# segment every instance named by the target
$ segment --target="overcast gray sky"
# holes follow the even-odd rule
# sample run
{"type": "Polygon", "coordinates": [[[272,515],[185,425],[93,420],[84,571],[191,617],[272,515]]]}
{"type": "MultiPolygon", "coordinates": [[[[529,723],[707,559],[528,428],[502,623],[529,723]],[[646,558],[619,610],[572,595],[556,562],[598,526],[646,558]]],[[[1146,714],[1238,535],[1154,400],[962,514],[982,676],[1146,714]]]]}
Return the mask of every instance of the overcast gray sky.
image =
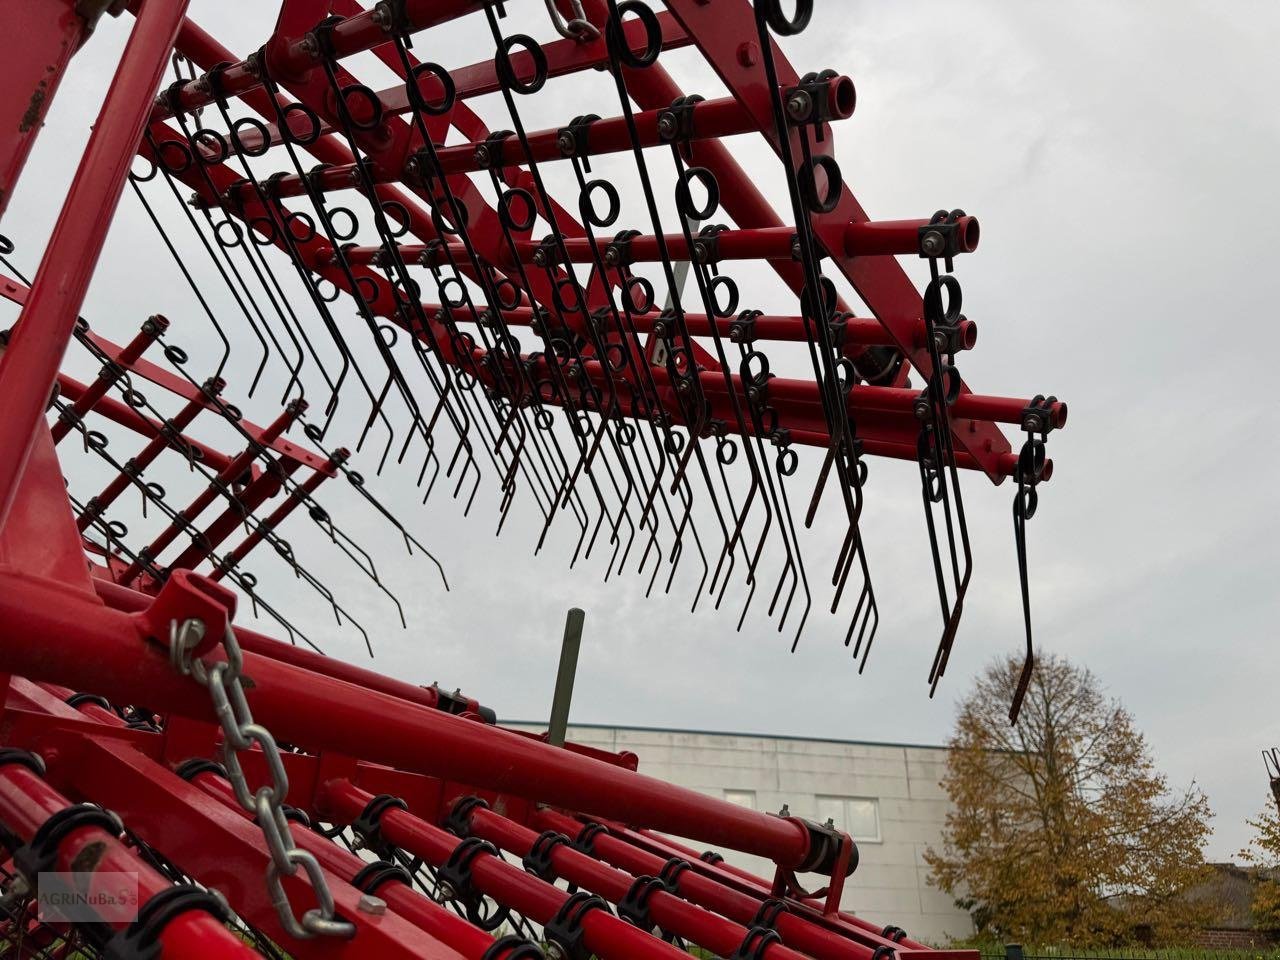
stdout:
{"type": "MultiPolygon", "coordinates": [[[[835,133],[844,176],[873,218],[925,217],[936,208],[960,206],[982,218],[982,249],[959,263],[967,313],[982,329],[977,349],[960,357],[960,369],[979,392],[1021,396],[1053,392],[1071,403],[1071,424],[1048,444],[1058,469],[1028,530],[1038,645],[1087,665],[1135,715],[1173,787],[1199,782],[1217,814],[1210,856],[1231,858],[1267,795],[1259,750],[1280,743],[1276,706],[1277,514],[1272,486],[1280,464],[1274,445],[1274,226],[1280,219],[1275,173],[1280,134],[1273,96],[1280,74],[1273,48],[1280,12],[1275,3],[826,3],[807,32],[782,44],[799,71],[836,67],[857,82],[858,112],[835,133]]],[[[603,561],[567,571],[567,529],[535,560],[533,508],[526,500],[500,541],[493,538],[496,492],[491,469],[471,517],[462,521],[442,482],[425,507],[411,485],[416,466],[373,477],[377,457],[369,448],[355,464],[447,568],[453,590],[445,594],[428,563],[406,558],[394,535],[340,489],[319,497],[376,557],[385,580],[406,605],[407,632],[391,606],[301,520],[286,532],[372,635],[377,668],[413,682],[460,685],[510,719],[546,716],[565,609],[578,604],[589,612],[572,717],[584,721],[911,742],[943,742],[971,675],[1022,643],[1008,488],[964,477],[977,569],[949,673],[933,701],[925,680],[940,626],[914,465],[874,461],[863,522],[883,618],[867,674],[859,677],[842,644],[841,624],[816,614],[795,655],[758,608],[735,634],[741,584],[717,616],[705,602],[690,616],[691,581],[678,596],[643,598],[646,576],[602,581],[603,561]]],[[[216,359],[216,339],[129,191],[84,313],[101,332],[124,341],[148,313],[165,312],[201,376],[216,359]]],[[[34,267],[130,22],[107,21],[76,60],[1,229],[19,244],[18,264],[34,267]]],[[[250,564],[266,595],[332,654],[364,663],[363,644],[269,556],[250,564]]],[[[587,110],[616,115],[607,83],[555,82],[522,108],[531,128],[558,125],[587,110]]],[[[240,56],[259,46],[272,26],[259,4],[195,1],[191,15],[240,56]]],[[[254,399],[244,398],[254,349],[225,293],[213,297],[238,334],[228,396],[265,423],[284,380],[277,363],[254,399]]],[[[492,42],[475,19],[422,36],[414,52],[452,68],[488,55],[492,42]]],[[[734,149],[780,210],[786,186],[768,152],[744,139],[734,149]]],[[[745,304],[792,313],[780,283],[738,269],[745,304]]],[[[663,59],[688,90],[719,96],[716,80],[686,51],[663,59]]],[[[512,26],[548,38],[540,2],[510,3],[512,26]]],[[[821,581],[841,531],[831,528],[815,535],[810,579],[821,581]]],[[[473,102],[492,129],[510,125],[498,98],[473,102]]],[[[73,493],[93,494],[97,467],[69,467],[73,493]]],[[[148,196],[181,235],[173,200],[155,183],[148,196]]],[[[352,65],[380,87],[393,81],[363,58],[352,65]]],[[[632,189],[622,222],[644,225],[632,189]]],[[[334,437],[355,444],[355,410],[334,437]]],[[[568,184],[564,167],[548,174],[554,188],[568,184]]],[[[170,463],[175,500],[185,481],[170,463]]]]}

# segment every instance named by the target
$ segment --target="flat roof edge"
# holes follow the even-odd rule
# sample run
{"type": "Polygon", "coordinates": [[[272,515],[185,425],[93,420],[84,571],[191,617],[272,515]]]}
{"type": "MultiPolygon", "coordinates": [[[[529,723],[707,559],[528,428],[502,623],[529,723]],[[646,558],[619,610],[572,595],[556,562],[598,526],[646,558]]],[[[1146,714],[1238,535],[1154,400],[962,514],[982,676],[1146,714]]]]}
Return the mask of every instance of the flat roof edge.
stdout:
{"type": "MultiPolygon", "coordinates": [[[[664,733],[753,738],[805,742],[945,751],[949,749],[944,745],[832,738],[739,731],[699,730],[698,729],[570,721],[568,726],[589,729],[631,731],[647,733],[664,733]]],[[[499,718],[498,725],[515,724],[546,728],[546,722],[513,718],[499,718]]]]}

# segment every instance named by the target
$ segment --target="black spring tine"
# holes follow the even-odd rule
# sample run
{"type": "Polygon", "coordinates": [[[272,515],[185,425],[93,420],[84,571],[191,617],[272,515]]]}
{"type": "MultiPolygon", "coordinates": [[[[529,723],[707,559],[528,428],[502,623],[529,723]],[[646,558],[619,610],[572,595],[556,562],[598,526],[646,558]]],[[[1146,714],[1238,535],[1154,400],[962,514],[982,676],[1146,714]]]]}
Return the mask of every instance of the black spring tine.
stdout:
{"type": "MultiPolygon", "coordinates": [[[[187,282],[197,299],[223,345],[223,354],[216,369],[220,371],[224,369],[231,352],[230,342],[212,310],[188,269],[184,260],[178,252],[137,182],[137,178],[131,173],[128,179],[129,184],[187,282]]],[[[174,191],[180,205],[186,210],[180,196],[174,191]]],[[[203,233],[199,233],[200,239],[204,241],[203,233]]],[[[194,228],[196,223],[190,220],[194,228]]]]}
{"type": "MultiPolygon", "coordinates": [[[[495,377],[502,381],[503,388],[510,394],[514,408],[519,408],[520,395],[530,387],[520,365],[517,342],[503,323],[492,268],[480,262],[471,244],[457,200],[440,168],[433,139],[423,117],[423,108],[412,62],[407,50],[408,37],[396,30],[394,38],[402,75],[413,107],[410,113],[424,144],[424,149],[432,167],[429,180],[439,183],[444,190],[452,222],[458,226],[458,233],[464,244],[475,275],[479,277],[494,321],[502,336],[505,348],[510,351],[515,369],[522,382],[518,388],[508,383],[502,363],[495,364],[495,377]]],[[[541,439],[535,435],[535,448],[540,458],[545,458],[541,439]]],[[[464,284],[463,289],[474,320],[479,321],[464,284]]],[[[495,346],[489,343],[480,324],[481,333],[492,356],[495,346]]],[[[527,433],[528,427],[521,415],[521,426],[527,433]]],[[[453,264],[456,276],[457,265],[453,264]]]]}
{"type": "MultiPolygon", "coordinates": [[[[215,265],[240,308],[247,322],[263,349],[263,353],[251,379],[248,395],[252,397],[264,371],[270,354],[267,341],[253,317],[254,312],[265,325],[265,317],[250,292],[229,251],[235,247],[253,242],[248,231],[233,222],[229,213],[222,211],[223,221],[215,224],[208,208],[202,202],[190,204],[201,211],[217,246],[222,252],[221,260],[205,242],[215,265]],[[224,224],[231,226],[230,235],[234,242],[230,241],[221,229],[224,224]],[[252,308],[252,313],[245,306],[246,299],[252,308]]],[[[209,176],[198,145],[187,123],[185,114],[181,110],[172,113],[186,140],[201,178],[212,195],[217,196],[219,192],[209,176]]],[[[165,180],[194,226],[195,222],[174,185],[172,178],[166,169],[165,180]]],[[[232,126],[223,102],[220,107],[227,126],[232,126]]],[[[221,364],[214,375],[221,376],[222,368],[221,364]]],[[[217,71],[211,71],[211,76],[216,79],[217,71]]]]}
{"type": "MultiPolygon", "coordinates": [[[[398,519],[368,490],[363,475],[348,466],[344,461],[338,460],[335,465],[362,498],[399,531],[405,542],[406,548],[411,556],[414,546],[436,566],[446,590],[449,590],[447,578],[443,567],[433,553],[408,531],[398,519]]],[[[330,462],[335,462],[333,455],[321,446],[317,437],[319,432],[313,424],[304,424],[304,432],[311,441],[330,462]]]]}
{"type": "MultiPolygon", "coordinates": [[[[801,297],[801,313],[804,318],[812,363],[831,440],[831,461],[837,466],[846,513],[853,528],[859,523],[861,492],[861,465],[857,458],[857,441],[845,400],[855,377],[851,362],[842,357],[837,361],[833,348],[828,322],[836,307],[834,286],[821,278],[809,217],[799,188],[791,134],[786,121],[768,27],[763,7],[756,7],[755,14],[766,81],[770,88],[774,127],[786,174],[806,278],[805,292],[801,297]],[[857,487],[857,504],[848,490],[851,486],[857,487]],[[841,447],[853,461],[847,465],[841,447]],[[837,369],[843,369],[846,375],[841,379],[837,369]]],[[[800,140],[806,161],[811,157],[808,133],[801,129],[800,140]]],[[[825,477],[821,475],[810,508],[810,516],[815,510],[825,477]]],[[[862,565],[865,573],[869,573],[864,556],[862,565]]]]}
{"type": "MultiPolygon", "coordinates": [[[[281,614],[263,600],[253,589],[254,583],[237,579],[237,583],[252,600],[256,607],[260,606],[285,630],[296,645],[296,637],[300,638],[318,652],[324,652],[281,614]]],[[[108,534],[114,538],[123,555],[132,562],[138,562],[141,568],[160,583],[167,579],[167,573],[150,560],[126,548],[121,537],[117,537],[107,521],[97,518],[105,524],[108,534]]],[[[107,452],[107,441],[105,437],[97,434],[98,438],[87,444],[87,449],[92,450],[103,460],[119,472],[124,473],[124,466],[107,452]]],[[[182,522],[181,514],[165,501],[152,498],[153,502],[171,522],[182,522]]],[[[188,522],[182,525],[194,535],[198,536],[199,532],[188,522]]],[[[81,422],[75,425],[88,437],[91,432],[81,422]]],[[[72,498],[73,505],[82,513],[86,506],[72,498]]],[[[212,552],[209,557],[217,565],[223,562],[212,552]]],[[[135,484],[142,482],[131,477],[135,484]]],[[[55,401],[58,406],[63,401],[55,401]]]]}
{"type": "Polygon", "coordinates": [[[1035,662],[1032,630],[1026,536],[1026,522],[1035,515],[1039,499],[1037,487],[1046,474],[1046,444],[1048,433],[1053,427],[1051,408],[1057,397],[1037,395],[1023,412],[1022,426],[1027,435],[1019,454],[1015,475],[1017,487],[1013,504],[1013,522],[1025,632],[1025,658],[1009,712],[1010,723],[1015,724],[1032,677],[1035,662]]]}

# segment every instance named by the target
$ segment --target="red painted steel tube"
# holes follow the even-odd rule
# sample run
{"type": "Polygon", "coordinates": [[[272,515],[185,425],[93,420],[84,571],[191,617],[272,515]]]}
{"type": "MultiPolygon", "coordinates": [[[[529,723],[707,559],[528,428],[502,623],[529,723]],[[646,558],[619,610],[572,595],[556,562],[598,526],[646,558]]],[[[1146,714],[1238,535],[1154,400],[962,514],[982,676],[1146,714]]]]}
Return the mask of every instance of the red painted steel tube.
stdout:
{"type": "MultiPolygon", "coordinates": [[[[733,97],[698,103],[695,113],[696,121],[691,139],[698,141],[739,135],[757,130],[750,112],[733,97]]],[[[595,121],[587,129],[587,156],[593,156],[632,150],[633,144],[625,118],[614,117],[595,121]]],[[[482,140],[438,148],[437,158],[445,174],[477,172],[488,168],[488,164],[477,151],[483,146],[485,152],[490,149],[482,140]]],[[[560,145],[561,127],[528,132],[529,151],[537,163],[568,159],[560,145]]],[[[635,143],[643,148],[665,144],[658,131],[658,120],[663,110],[638,111],[634,116],[638,137],[635,143]]],[[[347,189],[351,186],[354,164],[347,164],[324,171],[319,178],[320,185],[327,190],[347,189]]],[[[282,197],[305,195],[307,191],[299,176],[291,175],[280,178],[275,187],[282,197]]],[[[526,165],[529,157],[516,139],[506,144],[503,156],[510,166],[526,165]]],[[[398,181],[402,171],[380,170],[379,180],[398,181]]],[[[230,144],[224,142],[224,156],[231,152],[230,144]]],[[[424,82],[424,94],[430,102],[431,95],[424,82]]],[[[201,148],[213,156],[212,145],[201,148]]]]}
{"type": "MultiPolygon", "coordinates": [[[[472,861],[472,877],[476,889],[541,924],[548,923],[568,898],[568,893],[493,855],[479,855],[472,861]]],[[[590,910],[581,917],[585,946],[594,954],[608,960],[659,960],[686,960],[688,954],[603,910],[590,910]]],[[[390,809],[380,818],[381,835],[395,845],[437,866],[444,864],[461,840],[452,834],[399,809],[390,809]]],[[[324,785],[324,798],[339,819],[350,821],[358,817],[374,796],[342,780],[331,780],[324,785]]]]}
{"type": "MultiPolygon", "coordinates": [[[[845,255],[854,256],[917,254],[919,249],[919,229],[928,224],[928,220],[899,220],[895,221],[856,221],[850,223],[845,232],[845,255]]],[[[980,237],[980,227],[978,219],[972,216],[959,217],[956,224],[958,253],[968,253],[976,251],[980,237]]]]}
{"type": "MultiPolygon", "coordinates": [[[[105,396],[117,379],[114,371],[105,365],[92,384],[84,388],[79,397],[74,399],[71,412],[82,419],[105,396]]],[[[168,326],[168,320],[158,315],[149,319],[139,332],[120,352],[121,365],[130,364],[140,358],[142,354],[168,326]]],[[[52,436],[55,444],[62,440],[72,428],[72,421],[59,418],[51,427],[52,436]]],[[[60,373],[59,378],[60,388],[62,377],[60,373]]]]}
{"type": "MultiPolygon", "coordinates": [[[[756,339],[762,341],[807,342],[805,318],[798,315],[783,316],[763,315],[755,319],[753,328],[756,339]]],[[[874,318],[852,317],[845,322],[845,342],[849,353],[857,352],[852,348],[873,345],[893,345],[893,339],[880,321],[874,318]]],[[[685,324],[692,336],[711,336],[714,329],[723,338],[728,339],[733,318],[715,318],[702,313],[684,312],[685,324]]],[[[529,326],[533,317],[532,307],[518,307],[501,311],[503,320],[509,325],[529,326]]],[[[972,349],[977,343],[978,330],[977,323],[966,318],[959,323],[961,349],[972,349]]],[[[639,333],[651,333],[660,313],[652,309],[645,314],[633,314],[631,321],[639,333]]],[[[922,319],[915,318],[916,340],[921,347],[925,345],[925,327],[922,319]]],[[[423,304],[424,311],[431,315],[448,309],[438,304],[423,304]]],[[[458,309],[453,317],[455,322],[472,322],[470,314],[458,309]]]]}
{"type": "MultiPolygon", "coordinates": [[[[479,788],[507,792],[753,854],[794,867],[811,855],[808,831],[800,822],[749,810],[490,726],[326,677],[246,651],[244,672],[255,681],[247,695],[255,716],[281,740],[317,750],[328,749],[380,763],[470,783],[479,788]]],[[[0,576],[0,670],[101,694],[113,702],[145,703],[152,709],[208,721],[213,711],[195,681],[175,676],[165,651],[140,639],[134,617],[68,595],[56,586],[22,580],[20,584],[0,576]],[[55,648],[46,643],[49,636],[60,638],[55,648]]]]}
{"type": "MultiPolygon", "coordinates": [[[[782,913],[777,919],[775,926],[786,944],[819,960],[871,960],[875,947],[812,924],[791,913],[782,913]]],[[[739,923],[750,924],[756,915],[763,899],[732,888],[694,870],[685,870],[679,874],[675,884],[680,896],[739,923]]],[[[647,852],[609,834],[598,834],[592,848],[603,861],[638,875],[658,875],[667,859],[647,852]]],[[[583,824],[559,812],[544,809],[536,812],[532,818],[535,826],[573,835],[583,824]]]]}
{"type": "MultiPolygon", "coordinates": [[[[743,943],[749,928],[700,908],[670,893],[659,890],[648,901],[651,918],[663,931],[678,935],[723,957],[732,956],[743,943]]],[[[628,893],[636,879],[636,875],[609,865],[567,845],[557,845],[549,855],[557,876],[618,904],[628,893]]],[[[470,824],[473,834],[517,856],[523,857],[529,853],[539,834],[489,810],[480,808],[470,814],[470,824]]],[[[803,955],[776,941],[766,946],[762,954],[772,960],[802,960],[803,955]]]]}
{"type": "MultiPolygon", "coordinates": [[[[649,831],[633,831],[626,828],[619,828],[615,831],[621,837],[661,856],[677,855],[695,858],[700,856],[699,852],[665,836],[656,835],[649,831]]],[[[930,948],[907,937],[892,942],[883,936],[883,926],[842,911],[838,916],[838,922],[851,924],[866,932],[885,944],[894,943],[900,948],[920,950],[929,950],[930,948]]],[[[713,873],[723,871],[732,874],[756,889],[761,896],[771,896],[771,883],[725,861],[704,868],[713,873]]],[[[809,905],[815,909],[821,909],[822,901],[808,900],[809,905]]]]}
{"type": "MultiPolygon", "coordinates": [[[[189,400],[200,394],[198,388],[186,379],[144,359],[140,355],[134,356],[130,345],[121,346],[90,329],[85,336],[110,358],[128,370],[185,400],[189,400]]],[[[262,440],[263,428],[243,418],[240,425],[253,436],[282,456],[300,461],[307,466],[318,469],[324,462],[323,458],[304,448],[278,437],[268,440],[262,440]]],[[[0,296],[20,305],[24,305],[30,292],[26,286],[11,279],[0,276],[0,296]]],[[[150,435],[151,431],[135,427],[136,420],[122,419],[118,406],[109,418],[136,431],[150,435]]],[[[230,459],[218,453],[211,463],[225,465],[230,459]]],[[[207,452],[211,449],[190,440],[187,441],[207,452]]],[[[80,384],[80,391],[93,389],[96,384],[89,387],[80,384]]],[[[112,398],[104,397],[101,403],[110,404],[112,398]]],[[[60,385],[65,374],[59,374],[60,385]]]]}
{"type": "MultiPolygon", "coordinates": [[[[248,447],[233,458],[217,476],[217,483],[211,483],[178,515],[189,523],[194,521],[220,494],[221,486],[226,486],[240,479],[256,459],[257,453],[253,447],[248,447]]],[[[264,447],[281,436],[302,410],[295,404],[291,404],[263,431],[258,440],[264,447]]],[[[183,524],[172,520],[143,552],[154,559],[184,531],[183,524]]],[[[128,582],[140,575],[143,569],[139,563],[135,562],[130,564],[121,579],[128,582]]]]}
{"type": "Polygon", "coordinates": [[[6,412],[0,423],[0,449],[7,453],[0,461],[0,529],[12,506],[37,430],[41,428],[58,371],[108,230],[148,114],[151,96],[163,73],[187,0],[149,0],[137,19],[67,195],[28,298],[0,364],[0,408],[6,412]]]}
{"type": "MultiPolygon", "coordinates": [[[[332,29],[333,51],[339,59],[370,49],[388,41],[388,33],[376,22],[374,10],[347,18],[332,29]]],[[[406,0],[404,13],[413,30],[417,31],[452,20],[483,8],[482,0],[406,0]]],[[[274,48],[269,68],[280,78],[300,74],[318,65],[316,53],[303,37],[274,48]]],[[[248,60],[230,64],[223,73],[223,89],[228,96],[240,96],[262,84],[248,60]]],[[[212,93],[205,78],[198,78],[181,86],[177,96],[183,109],[190,110],[213,102],[212,93]]],[[[156,101],[151,112],[151,119],[162,119],[171,115],[167,102],[156,101]]]]}
{"type": "MultiPolygon", "coordinates": [[[[853,256],[917,254],[918,250],[918,229],[929,222],[922,219],[879,222],[850,222],[845,229],[843,254],[853,256]]],[[[793,260],[794,228],[786,226],[727,230],[716,236],[714,258],[720,260],[793,260]]],[[[711,241],[697,236],[693,240],[693,254],[684,234],[667,234],[663,237],[668,257],[674,260],[706,261],[711,241]]],[[[643,235],[631,239],[626,250],[633,262],[657,262],[663,258],[657,236],[643,235]]],[[[595,255],[589,237],[564,237],[564,251],[573,263],[593,263],[595,255]]],[[[357,265],[377,262],[382,247],[358,246],[345,251],[348,261],[357,265]]],[[[533,263],[542,246],[536,241],[523,241],[516,244],[522,263],[533,263]]],[[[420,244],[400,244],[400,252],[408,262],[416,262],[427,248],[420,244]]],[[[464,244],[455,241],[445,246],[455,258],[466,258],[464,244]]],[[[972,234],[977,242],[977,218],[964,218],[972,224],[963,234],[972,234]]],[[[607,243],[596,240],[601,253],[608,263],[607,243]]],[[[320,256],[334,257],[333,248],[325,247],[320,256]]]]}
{"type": "MultiPolygon", "coordinates": [[[[85,510],[77,520],[77,527],[82,533],[91,526],[112,503],[133,484],[133,480],[137,477],[165,450],[174,444],[163,429],[149,440],[140,452],[126,462],[125,469],[112,478],[101,492],[89,500],[85,510]]],[[[207,400],[203,396],[189,400],[166,424],[178,437],[206,406],[207,400]]],[[[213,379],[208,384],[211,394],[216,395],[224,385],[221,380],[213,379]]]]}
{"type": "MultiPolygon", "coordinates": [[[[160,434],[161,424],[144,416],[128,405],[109,396],[102,396],[91,405],[94,412],[143,436],[154,437],[160,434]]],[[[191,447],[200,451],[203,462],[215,470],[225,469],[232,461],[227,455],[185,435],[181,439],[191,447]]],[[[59,373],[57,382],[60,395],[74,402],[88,393],[94,387],[82,383],[64,373],[59,373]]]]}
{"type": "Polygon", "coordinates": [[[89,28],[76,0],[25,0],[25,2],[7,4],[3,12],[3,24],[6,36],[17,42],[9,43],[0,64],[0,88],[7,92],[0,100],[0,217],[4,213],[35,140],[71,58],[87,34],[89,28]]]}
{"type": "MultiPolygon", "coordinates": [[[[221,564],[214,569],[209,576],[213,581],[221,580],[229,570],[237,564],[272,531],[330,476],[326,472],[315,472],[290,492],[283,502],[265,520],[260,520],[249,535],[239,544],[223,556],[221,564]]],[[[340,448],[331,459],[332,465],[347,459],[347,452],[340,448]]]]}
{"type": "MultiPolygon", "coordinates": [[[[434,709],[441,708],[437,688],[417,686],[270,637],[237,624],[236,632],[239,643],[244,650],[356,686],[374,690],[389,696],[434,709]]],[[[92,585],[105,603],[115,609],[130,613],[145,610],[153,600],[151,596],[107,580],[95,578],[92,585]]],[[[463,698],[470,712],[480,712],[482,706],[472,698],[463,698]]]]}
{"type": "MultiPolygon", "coordinates": [[[[546,76],[550,79],[605,65],[609,62],[605,44],[593,42],[583,43],[570,39],[560,39],[541,45],[547,62],[546,76]]],[[[465,100],[500,90],[493,57],[450,71],[457,100],[465,100]]],[[[179,38],[179,48],[191,54],[193,60],[207,67],[219,61],[231,59],[229,52],[220,53],[211,52],[216,42],[197,26],[187,21],[179,38]]],[[[657,12],[663,51],[679,49],[689,45],[692,41],[668,11],[657,12]]],[[[408,94],[404,83],[378,91],[377,96],[387,115],[399,115],[409,112],[408,94]]],[[[627,18],[623,24],[624,37],[638,55],[647,47],[642,22],[627,18]]],[[[511,54],[511,63],[515,77],[525,79],[533,75],[532,57],[526,50],[515,49],[511,54]]],[[[427,75],[419,78],[420,89],[428,102],[438,102],[444,92],[435,76],[427,75]]],[[[245,130],[242,135],[242,145],[249,151],[259,148],[263,140],[258,130],[245,130]]],[[[298,133],[309,132],[310,126],[303,117],[292,114],[288,124],[298,133]]],[[[271,146],[283,143],[276,123],[267,123],[271,146]]],[[[332,127],[322,123],[322,133],[332,133],[332,127]]]]}
{"type": "MultiPolygon", "coordinates": [[[[962,393],[950,409],[954,420],[970,419],[1020,425],[1022,412],[1030,403],[1030,399],[1009,398],[962,393]]],[[[854,386],[849,396],[849,411],[856,415],[874,411],[913,416],[913,405],[921,391],[908,388],[869,386],[854,386]]],[[[814,381],[775,377],[769,381],[769,400],[777,406],[785,424],[786,418],[781,403],[789,402],[820,407],[818,389],[814,381]]],[[[700,371],[698,375],[703,391],[712,398],[727,394],[724,374],[718,371],[700,371]]],[[[1066,425],[1068,410],[1067,403],[1059,401],[1050,406],[1055,429],[1066,425]]],[[[584,361],[583,367],[594,382],[604,383],[604,371],[599,361],[584,361]]],[[[664,367],[652,367],[655,384],[660,388],[669,386],[669,375],[664,367]]],[[[730,384],[741,394],[741,377],[737,374],[730,374],[730,384]]]]}
{"type": "MultiPolygon", "coordinates": [[[[245,522],[245,518],[282,489],[284,479],[269,471],[264,471],[235,496],[235,502],[227,507],[205,528],[200,537],[195,539],[168,565],[169,569],[194,569],[211,556],[220,544],[245,522]]],[[[291,460],[280,464],[280,469],[286,478],[297,471],[299,465],[291,460]]]]}
{"type": "MultiPolygon", "coordinates": [[[[359,908],[360,892],[326,872],[326,879],[339,916],[357,926],[351,940],[326,937],[298,940],[288,936],[280,922],[263,876],[270,860],[262,830],[125,742],[107,738],[67,737],[57,746],[58,753],[50,759],[50,776],[64,778],[81,794],[122,815],[137,836],[160,851],[192,878],[225,894],[238,915],[280,944],[292,957],[331,960],[371,956],[384,960],[460,960],[455,953],[394,914],[375,915],[359,908]]],[[[315,895],[302,869],[280,879],[294,908],[307,910],[315,905],[315,895]]]]}
{"type": "MultiPolygon", "coordinates": [[[[58,845],[57,870],[65,872],[92,872],[94,879],[89,882],[88,893],[112,891],[103,884],[117,884],[118,880],[102,877],[108,874],[129,874],[137,877],[139,906],[173,885],[140,859],[121,842],[101,827],[85,826],[69,831],[58,845]]],[[[0,822],[28,842],[51,815],[71,805],[69,800],[28,769],[10,762],[0,767],[0,822]]],[[[192,959],[255,958],[259,955],[236,937],[211,915],[196,910],[177,914],[164,926],[159,935],[165,953],[192,959]]],[[[106,923],[116,930],[126,928],[128,921],[110,920],[106,923]]]]}
{"type": "MultiPolygon", "coordinates": [[[[387,903],[389,908],[425,933],[459,952],[462,956],[479,960],[494,943],[494,937],[400,882],[388,882],[380,885],[372,892],[387,903]]],[[[325,870],[349,882],[367,865],[367,861],[309,830],[297,829],[293,835],[299,846],[313,854],[325,870]]],[[[229,808],[248,818],[250,814],[241,807],[226,779],[211,770],[204,770],[191,777],[189,781],[229,808]]]]}

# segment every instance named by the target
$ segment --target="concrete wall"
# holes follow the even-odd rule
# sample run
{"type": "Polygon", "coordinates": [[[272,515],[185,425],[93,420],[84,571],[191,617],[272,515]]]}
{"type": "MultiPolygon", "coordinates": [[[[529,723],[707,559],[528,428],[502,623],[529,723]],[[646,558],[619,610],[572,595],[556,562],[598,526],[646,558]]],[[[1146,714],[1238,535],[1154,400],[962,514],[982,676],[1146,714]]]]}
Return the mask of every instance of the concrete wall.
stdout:
{"type": "MultiPolygon", "coordinates": [[[[735,734],[570,725],[568,739],[615,752],[625,750],[637,753],[643,773],[714,796],[776,813],[785,802],[793,814],[822,822],[831,813],[844,808],[867,824],[869,804],[843,807],[838,800],[873,801],[879,828],[858,841],[861,864],[846,886],[843,907],[877,923],[901,925],[913,938],[937,945],[973,932],[968,915],[954,906],[950,897],[929,885],[923,850],[939,842],[948,802],[940,786],[947,752],[939,747],[766,737],[735,734]]],[[[757,858],[724,851],[729,861],[771,878],[771,865],[757,858]]],[[[504,726],[542,731],[546,725],[503,722],[504,726]]]]}

